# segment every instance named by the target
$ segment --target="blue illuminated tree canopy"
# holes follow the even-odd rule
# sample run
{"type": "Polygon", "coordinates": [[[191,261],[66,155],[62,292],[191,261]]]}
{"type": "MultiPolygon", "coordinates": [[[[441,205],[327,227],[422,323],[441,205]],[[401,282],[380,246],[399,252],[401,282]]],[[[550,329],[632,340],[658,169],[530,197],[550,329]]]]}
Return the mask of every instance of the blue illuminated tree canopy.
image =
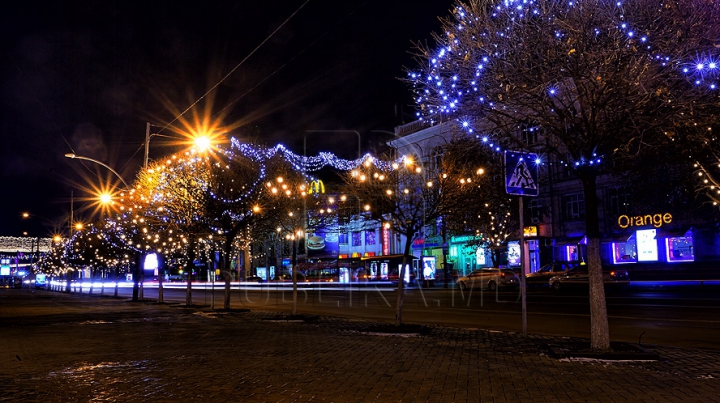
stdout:
{"type": "Polygon", "coordinates": [[[591,310],[592,346],[598,349],[610,348],[600,264],[596,180],[597,175],[612,166],[625,165],[636,156],[668,147],[685,148],[705,140],[717,120],[720,74],[720,3],[710,0],[659,1],[655,0],[475,0],[456,3],[451,15],[443,20],[442,33],[435,35],[435,46],[418,46],[419,68],[408,72],[420,118],[431,121],[458,119],[466,130],[489,142],[507,149],[527,149],[544,154],[548,163],[567,165],[583,184],[587,214],[588,255],[591,277],[591,310]],[[541,132],[540,136],[521,136],[519,131],[528,126],[541,132]]]}

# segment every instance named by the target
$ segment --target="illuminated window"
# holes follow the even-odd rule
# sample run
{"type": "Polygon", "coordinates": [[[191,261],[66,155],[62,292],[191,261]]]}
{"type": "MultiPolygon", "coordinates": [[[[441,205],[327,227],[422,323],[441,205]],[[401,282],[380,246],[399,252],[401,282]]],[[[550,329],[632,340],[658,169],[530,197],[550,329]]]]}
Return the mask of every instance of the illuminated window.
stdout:
{"type": "Polygon", "coordinates": [[[579,261],[578,245],[566,245],[565,248],[565,259],[568,261],[579,261]]]}
{"type": "Polygon", "coordinates": [[[624,242],[616,243],[612,243],[613,253],[613,261],[615,264],[632,263],[637,263],[637,255],[636,244],[633,239],[633,241],[624,242]]]}
{"type": "Polygon", "coordinates": [[[687,237],[669,237],[665,239],[666,249],[667,262],[673,262],[694,261],[693,239],[691,236],[687,237]]]}

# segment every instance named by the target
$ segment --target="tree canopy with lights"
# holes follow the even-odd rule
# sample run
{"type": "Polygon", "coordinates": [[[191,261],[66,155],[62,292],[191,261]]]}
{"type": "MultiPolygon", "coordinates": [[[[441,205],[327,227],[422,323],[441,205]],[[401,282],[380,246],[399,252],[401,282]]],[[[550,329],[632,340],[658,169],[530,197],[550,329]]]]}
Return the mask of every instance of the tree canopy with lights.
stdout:
{"type": "Polygon", "coordinates": [[[633,156],[669,146],[685,147],[703,137],[716,121],[720,64],[720,3],[710,0],[657,1],[653,0],[585,0],[569,1],[547,0],[476,0],[456,3],[450,16],[443,20],[442,33],[435,35],[436,47],[419,46],[420,67],[409,74],[420,116],[428,120],[459,119],[467,131],[490,143],[509,149],[530,149],[545,155],[549,163],[567,166],[583,184],[587,215],[588,254],[591,277],[591,309],[592,347],[598,349],[609,349],[609,336],[600,264],[596,182],[597,175],[616,163],[631,160],[633,156]],[[542,131],[538,138],[518,135],[524,125],[542,131]]]}
{"type": "Polygon", "coordinates": [[[503,254],[507,252],[508,243],[512,239],[516,239],[518,230],[517,203],[505,192],[504,173],[500,155],[469,136],[459,136],[441,147],[443,172],[453,176],[460,176],[467,171],[467,167],[477,167],[473,180],[464,187],[462,197],[464,203],[456,206],[455,210],[448,212],[443,220],[448,232],[455,235],[469,234],[475,236],[466,244],[490,252],[493,267],[499,267],[503,254]]]}

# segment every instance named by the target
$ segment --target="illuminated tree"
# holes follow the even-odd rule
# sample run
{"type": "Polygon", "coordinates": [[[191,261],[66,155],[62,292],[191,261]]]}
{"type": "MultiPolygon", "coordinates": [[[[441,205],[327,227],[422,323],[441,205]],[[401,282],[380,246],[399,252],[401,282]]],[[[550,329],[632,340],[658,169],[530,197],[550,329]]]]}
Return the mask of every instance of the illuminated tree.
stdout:
{"type": "Polygon", "coordinates": [[[427,224],[434,224],[438,218],[449,215],[460,208],[464,201],[462,195],[465,189],[471,186],[478,172],[470,168],[463,171],[458,170],[452,174],[443,173],[431,167],[426,168],[419,162],[419,156],[408,155],[395,162],[382,161],[368,156],[362,165],[351,171],[345,178],[345,187],[346,193],[357,197],[367,218],[391,226],[395,232],[404,236],[403,261],[398,276],[398,283],[396,303],[396,326],[402,325],[402,309],[405,272],[410,264],[412,240],[427,224]]]}
{"type": "Polygon", "coordinates": [[[87,268],[91,270],[91,280],[94,279],[96,273],[100,270],[102,278],[106,278],[108,271],[112,270],[116,281],[115,294],[117,296],[117,281],[121,267],[127,267],[132,251],[122,242],[114,238],[114,233],[104,231],[104,225],[101,223],[97,225],[91,224],[85,225],[83,229],[75,233],[65,246],[63,261],[68,264],[77,268],[87,268]]]}
{"type": "Polygon", "coordinates": [[[217,160],[210,165],[210,176],[208,188],[207,209],[208,225],[221,246],[222,254],[222,270],[225,286],[224,309],[230,309],[231,258],[234,247],[246,251],[250,246],[248,229],[255,216],[260,212],[259,201],[263,188],[262,177],[265,173],[264,164],[253,160],[241,154],[237,155],[230,153],[218,152],[216,156],[217,160]]]}
{"type": "Polygon", "coordinates": [[[58,277],[66,274],[68,268],[68,264],[65,260],[65,251],[67,239],[62,238],[62,237],[58,235],[53,237],[50,247],[50,250],[39,259],[37,266],[39,271],[53,277],[58,277]]]}
{"type": "Polygon", "coordinates": [[[202,237],[209,237],[207,212],[210,178],[210,157],[191,151],[181,154],[175,154],[161,161],[155,161],[139,173],[133,189],[120,197],[121,213],[113,225],[122,232],[120,236],[134,249],[141,252],[157,252],[168,257],[180,253],[184,256],[185,270],[188,276],[187,281],[186,304],[192,305],[192,273],[197,252],[198,244],[202,237]]]}
{"type": "Polygon", "coordinates": [[[307,187],[305,176],[290,163],[278,154],[264,161],[267,174],[263,183],[263,189],[259,195],[258,202],[259,211],[253,224],[253,234],[256,239],[264,239],[270,234],[284,238],[291,245],[292,261],[293,301],[292,315],[297,314],[297,298],[298,264],[297,257],[298,247],[303,243],[307,224],[307,211],[306,207],[307,187]]]}
{"type": "Polygon", "coordinates": [[[716,122],[718,81],[718,39],[720,35],[720,3],[709,0],[668,1],[642,0],[609,1],[603,0],[581,0],[570,2],[551,0],[475,0],[467,3],[457,2],[451,16],[443,20],[442,34],[435,36],[437,48],[419,47],[421,66],[418,71],[409,72],[420,114],[430,120],[459,119],[467,129],[497,145],[514,149],[529,149],[545,154],[551,163],[566,165],[583,185],[587,215],[586,219],[591,309],[591,344],[594,349],[607,350],[610,346],[599,250],[598,204],[596,178],[617,163],[631,160],[634,156],[672,145],[678,148],[689,147],[697,128],[708,129],[716,122]],[[518,135],[519,128],[529,123],[542,131],[537,141],[518,135]]]}
{"type": "Polygon", "coordinates": [[[463,135],[453,139],[439,150],[442,155],[442,171],[453,176],[460,176],[471,167],[477,167],[476,178],[472,185],[464,188],[465,192],[462,196],[464,202],[446,216],[443,221],[449,232],[455,235],[469,234],[475,237],[466,244],[490,252],[494,267],[498,267],[502,256],[507,250],[508,243],[512,236],[517,234],[518,224],[517,216],[518,206],[506,193],[504,181],[504,172],[500,155],[472,138],[463,135]]]}

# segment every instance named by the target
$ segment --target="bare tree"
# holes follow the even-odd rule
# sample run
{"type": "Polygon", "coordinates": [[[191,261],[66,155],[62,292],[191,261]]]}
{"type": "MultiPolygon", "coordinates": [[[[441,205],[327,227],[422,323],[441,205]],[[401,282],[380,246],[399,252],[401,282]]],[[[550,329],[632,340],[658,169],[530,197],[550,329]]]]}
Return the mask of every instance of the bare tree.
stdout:
{"type": "Polygon", "coordinates": [[[262,177],[264,164],[260,161],[255,161],[243,155],[229,152],[218,152],[215,159],[210,166],[210,181],[207,189],[209,193],[207,199],[207,222],[212,232],[219,240],[222,250],[222,270],[224,282],[224,309],[230,309],[231,258],[234,247],[244,250],[248,249],[250,244],[248,233],[248,229],[259,210],[259,201],[263,188],[262,177]]]}
{"type": "Polygon", "coordinates": [[[368,157],[363,164],[348,173],[345,179],[345,189],[347,193],[357,197],[367,219],[389,224],[395,232],[404,236],[403,261],[398,276],[395,325],[402,326],[402,311],[405,273],[410,263],[412,242],[417,233],[429,223],[435,223],[438,218],[452,213],[463,203],[462,194],[466,185],[471,185],[477,172],[472,170],[451,174],[441,173],[436,169],[429,167],[425,169],[419,160],[419,156],[408,155],[394,162],[383,161],[368,157]]]}
{"type": "Polygon", "coordinates": [[[466,135],[460,135],[441,148],[443,171],[456,177],[476,166],[476,180],[464,188],[463,203],[444,218],[444,223],[450,233],[455,235],[468,234],[475,236],[467,244],[490,252],[494,267],[498,267],[510,240],[517,232],[518,225],[517,214],[517,205],[507,194],[505,190],[503,165],[498,154],[473,138],[466,135]]]}
{"type": "Polygon", "coordinates": [[[253,222],[252,234],[258,239],[262,239],[271,233],[284,237],[291,244],[292,262],[293,301],[292,314],[297,314],[298,286],[298,247],[303,244],[307,223],[307,209],[306,205],[307,191],[307,182],[305,176],[297,170],[278,153],[264,161],[266,174],[257,203],[259,209],[253,222]]]}
{"type": "Polygon", "coordinates": [[[443,20],[442,34],[435,36],[437,47],[419,46],[419,71],[409,72],[418,107],[428,119],[458,118],[477,133],[486,131],[503,147],[534,150],[548,155],[553,163],[567,165],[583,185],[585,198],[591,309],[591,347],[600,350],[610,349],[610,341],[601,269],[596,177],[617,163],[662,146],[685,147],[683,140],[691,127],[710,128],[717,116],[718,40],[720,36],[720,3],[708,0],[667,1],[639,0],[612,2],[601,0],[581,0],[573,2],[538,0],[531,2],[490,0],[476,0],[465,3],[457,2],[450,17],[443,20]],[[530,120],[544,131],[544,140],[531,145],[517,133],[518,128],[530,120]]]}

